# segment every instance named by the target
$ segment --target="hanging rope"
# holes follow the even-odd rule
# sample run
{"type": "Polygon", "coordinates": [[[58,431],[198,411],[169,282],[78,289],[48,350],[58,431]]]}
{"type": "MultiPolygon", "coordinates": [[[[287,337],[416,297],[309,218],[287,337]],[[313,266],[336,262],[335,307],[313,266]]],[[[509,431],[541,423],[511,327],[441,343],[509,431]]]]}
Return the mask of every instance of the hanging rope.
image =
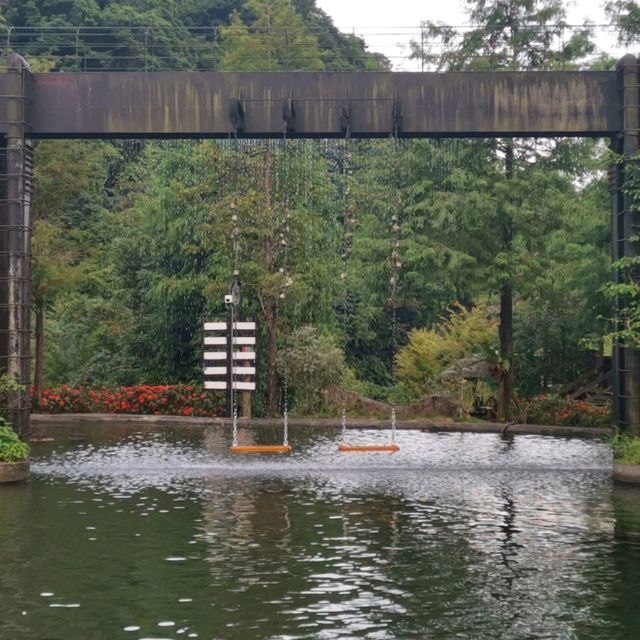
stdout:
{"type": "Polygon", "coordinates": [[[234,364],[235,360],[234,343],[234,332],[235,320],[234,305],[231,303],[230,312],[230,328],[229,332],[230,348],[230,353],[231,351],[229,366],[231,367],[230,374],[230,400],[232,408],[232,447],[238,447],[238,409],[234,386],[234,364]]]}
{"type": "MultiPolygon", "coordinates": [[[[342,285],[342,315],[343,349],[345,353],[347,349],[348,333],[347,319],[349,282],[348,281],[348,265],[353,246],[353,234],[357,221],[355,217],[355,210],[350,198],[350,189],[351,185],[350,174],[350,138],[347,137],[343,142],[342,148],[343,194],[343,239],[341,255],[342,263],[341,281],[342,285]]],[[[341,406],[341,439],[344,444],[346,440],[347,426],[347,409],[346,396],[343,392],[341,406]]]]}
{"type": "MultiPolygon", "coordinates": [[[[289,273],[289,237],[291,216],[289,207],[290,203],[289,196],[289,166],[290,162],[289,153],[289,146],[285,129],[282,142],[284,169],[284,187],[283,191],[284,195],[283,201],[284,207],[284,224],[280,223],[279,239],[283,254],[283,261],[280,270],[283,276],[283,283],[282,290],[279,296],[284,307],[286,303],[288,290],[292,283],[292,280],[289,273]]],[[[289,425],[288,396],[288,365],[285,358],[284,364],[283,377],[283,446],[288,446],[288,429],[289,425]]]]}
{"type": "MultiPolygon", "coordinates": [[[[230,208],[232,212],[231,219],[232,224],[231,233],[231,239],[233,255],[233,279],[232,284],[229,290],[230,301],[229,305],[230,309],[229,313],[230,321],[229,334],[228,338],[230,342],[229,344],[230,356],[228,364],[230,368],[229,374],[230,392],[230,402],[232,410],[232,447],[238,447],[238,405],[236,400],[234,371],[235,367],[235,332],[236,316],[235,311],[240,302],[239,262],[240,256],[240,236],[239,219],[234,194],[234,200],[230,203],[230,208]]],[[[237,148],[235,148],[233,153],[237,153],[237,148]]],[[[233,194],[237,193],[235,187],[233,194]]]]}
{"type": "MultiPolygon", "coordinates": [[[[229,206],[231,213],[231,224],[230,239],[231,243],[233,268],[232,281],[226,299],[229,309],[229,329],[228,333],[229,347],[229,357],[227,363],[229,370],[229,399],[232,416],[232,447],[238,447],[238,415],[239,411],[235,389],[235,339],[236,309],[239,305],[241,300],[240,287],[240,231],[238,211],[236,201],[237,185],[233,183],[232,188],[233,198],[229,206]]],[[[239,151],[238,137],[230,134],[226,145],[222,146],[223,151],[223,161],[225,169],[225,184],[230,184],[230,172],[227,168],[232,152],[234,158],[239,151]],[[225,150],[228,157],[224,157],[225,150]]]]}
{"type": "MultiPolygon", "coordinates": [[[[392,210],[390,230],[391,240],[390,267],[390,294],[391,316],[391,375],[392,383],[396,383],[396,375],[395,358],[397,350],[397,319],[398,291],[400,272],[402,265],[400,258],[401,234],[400,215],[402,208],[402,194],[399,182],[399,172],[400,168],[399,157],[399,146],[398,137],[393,137],[394,169],[394,176],[396,180],[395,199],[392,210]]],[[[391,401],[391,442],[395,443],[397,426],[396,397],[392,394],[391,401]]]]}

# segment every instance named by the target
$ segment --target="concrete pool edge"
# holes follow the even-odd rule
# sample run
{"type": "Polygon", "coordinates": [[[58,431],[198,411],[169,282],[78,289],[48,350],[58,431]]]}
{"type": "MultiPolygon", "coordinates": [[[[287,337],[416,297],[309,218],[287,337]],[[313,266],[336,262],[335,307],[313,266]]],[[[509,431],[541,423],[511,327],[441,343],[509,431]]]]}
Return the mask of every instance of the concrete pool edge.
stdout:
{"type": "Polygon", "coordinates": [[[627,464],[614,462],[612,476],[615,481],[620,483],[629,484],[640,485],[640,465],[636,464],[627,464]]]}
{"type": "Polygon", "coordinates": [[[23,482],[29,479],[30,475],[30,461],[21,461],[12,463],[0,462],[0,485],[14,483],[23,482]]]}
{"type": "MultiPolygon", "coordinates": [[[[35,438],[47,436],[63,427],[86,427],[100,425],[119,426],[141,426],[149,428],[182,427],[197,428],[230,426],[230,420],[223,418],[113,414],[32,414],[31,419],[31,436],[35,438]]],[[[614,429],[606,427],[587,427],[523,424],[446,422],[430,419],[400,420],[397,425],[398,430],[419,430],[437,433],[495,433],[509,435],[540,435],[561,437],[598,438],[612,435],[614,429]]],[[[290,418],[289,423],[291,428],[309,428],[336,429],[340,428],[340,418],[290,418]]],[[[349,422],[349,428],[358,429],[390,429],[388,420],[361,418],[351,418],[349,422]]],[[[240,420],[240,425],[244,428],[279,428],[282,424],[282,419],[255,418],[250,420],[240,420]]]]}

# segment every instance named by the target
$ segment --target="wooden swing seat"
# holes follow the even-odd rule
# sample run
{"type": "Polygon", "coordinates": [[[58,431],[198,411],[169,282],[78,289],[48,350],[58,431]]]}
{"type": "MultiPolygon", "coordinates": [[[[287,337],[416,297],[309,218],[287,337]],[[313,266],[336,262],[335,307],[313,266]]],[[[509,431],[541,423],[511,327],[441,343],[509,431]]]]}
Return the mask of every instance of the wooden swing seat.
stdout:
{"type": "Polygon", "coordinates": [[[339,451],[344,452],[396,452],[400,450],[399,446],[395,444],[377,445],[355,445],[341,444],[339,447],[339,451]]]}
{"type": "Polygon", "coordinates": [[[237,454],[264,453],[290,453],[292,449],[290,445],[239,445],[230,447],[230,452],[237,454]]]}

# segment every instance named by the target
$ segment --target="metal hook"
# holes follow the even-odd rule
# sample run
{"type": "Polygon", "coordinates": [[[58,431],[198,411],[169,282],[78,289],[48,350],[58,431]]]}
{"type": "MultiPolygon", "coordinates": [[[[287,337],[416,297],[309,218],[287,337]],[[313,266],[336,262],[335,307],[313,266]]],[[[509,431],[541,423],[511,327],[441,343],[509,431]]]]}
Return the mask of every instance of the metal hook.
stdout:
{"type": "Polygon", "coordinates": [[[403,103],[402,99],[396,96],[393,101],[392,114],[392,133],[393,137],[397,139],[399,133],[402,129],[404,115],[403,108],[403,103]]]}
{"type": "Polygon", "coordinates": [[[291,133],[295,132],[296,120],[296,115],[295,106],[292,97],[290,97],[283,102],[282,112],[283,122],[283,129],[284,133],[291,133]]]}
{"type": "Polygon", "coordinates": [[[239,98],[231,100],[229,106],[229,117],[234,135],[237,137],[238,133],[243,133],[245,126],[245,110],[241,94],[239,98]]]}
{"type": "Polygon", "coordinates": [[[352,116],[351,111],[351,103],[349,100],[345,100],[342,105],[340,119],[340,124],[342,132],[346,139],[349,139],[351,135],[351,120],[352,116]]]}

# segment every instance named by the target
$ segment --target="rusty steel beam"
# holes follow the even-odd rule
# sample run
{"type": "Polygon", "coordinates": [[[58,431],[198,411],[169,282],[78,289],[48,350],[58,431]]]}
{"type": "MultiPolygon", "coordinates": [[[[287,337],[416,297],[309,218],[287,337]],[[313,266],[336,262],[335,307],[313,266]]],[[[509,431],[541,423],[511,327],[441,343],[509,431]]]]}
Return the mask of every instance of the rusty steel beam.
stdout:
{"type": "Polygon", "coordinates": [[[30,405],[28,390],[31,381],[30,306],[30,268],[31,222],[30,218],[32,158],[27,126],[25,121],[28,104],[27,95],[30,77],[26,68],[18,61],[16,66],[9,67],[5,75],[5,83],[0,96],[0,101],[5,129],[0,139],[0,374],[8,374],[21,388],[8,391],[0,401],[0,412],[6,417],[17,432],[24,435],[28,432],[30,405]]]}
{"type": "MultiPolygon", "coordinates": [[[[245,137],[275,137],[284,135],[314,138],[351,136],[360,137],[383,137],[394,133],[408,137],[464,136],[469,137],[508,136],[608,136],[621,130],[618,99],[620,75],[606,71],[602,72],[348,73],[34,73],[30,78],[27,116],[31,138],[166,137],[221,138],[236,134],[245,137]]],[[[6,92],[7,79],[0,77],[0,92],[6,92]]]]}

